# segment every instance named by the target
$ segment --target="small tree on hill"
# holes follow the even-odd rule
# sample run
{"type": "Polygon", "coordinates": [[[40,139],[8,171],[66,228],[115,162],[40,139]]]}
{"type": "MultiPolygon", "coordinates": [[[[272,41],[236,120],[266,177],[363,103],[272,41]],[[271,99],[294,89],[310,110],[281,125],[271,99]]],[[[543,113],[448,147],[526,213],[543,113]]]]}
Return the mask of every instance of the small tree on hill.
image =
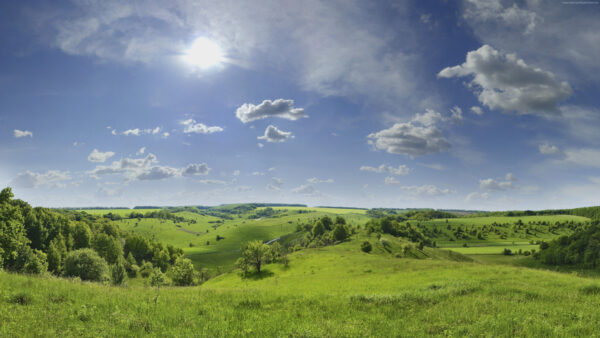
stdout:
{"type": "Polygon", "coordinates": [[[111,267],[111,283],[114,285],[124,285],[127,279],[127,272],[125,268],[124,263],[122,259],[120,259],[112,266],[111,267]]]}
{"type": "Polygon", "coordinates": [[[372,251],[372,246],[370,242],[368,241],[364,241],[361,245],[361,250],[366,253],[368,253],[372,251]]]}
{"type": "Polygon", "coordinates": [[[261,271],[261,267],[268,259],[270,254],[270,250],[269,246],[265,244],[258,240],[249,243],[242,248],[242,257],[246,260],[247,264],[255,268],[258,273],[262,272],[261,271]]]}
{"type": "Polygon", "coordinates": [[[348,237],[348,233],[345,226],[342,224],[337,224],[333,231],[333,235],[336,241],[343,241],[348,237]]]}
{"type": "Polygon", "coordinates": [[[84,280],[103,281],[108,279],[108,266],[105,260],[99,256],[96,252],[91,249],[81,249],[70,252],[66,257],[64,265],[64,275],[70,277],[78,277],[84,280]]]}
{"type": "Polygon", "coordinates": [[[190,259],[179,257],[176,261],[171,270],[171,274],[173,283],[177,286],[188,286],[194,284],[194,280],[195,270],[193,265],[190,259]]]}

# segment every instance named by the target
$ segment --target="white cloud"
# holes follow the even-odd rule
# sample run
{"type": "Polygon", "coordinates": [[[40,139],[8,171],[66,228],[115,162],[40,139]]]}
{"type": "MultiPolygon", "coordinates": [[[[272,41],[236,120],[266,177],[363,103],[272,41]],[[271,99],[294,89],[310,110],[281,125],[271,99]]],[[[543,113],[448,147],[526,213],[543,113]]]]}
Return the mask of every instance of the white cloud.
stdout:
{"type": "Polygon", "coordinates": [[[278,100],[264,100],[261,104],[257,105],[246,103],[239,107],[235,113],[237,118],[244,123],[246,123],[269,117],[276,117],[291,120],[295,120],[308,117],[304,112],[304,109],[300,108],[294,108],[294,101],[292,100],[276,99],[278,100]]]}
{"type": "Polygon", "coordinates": [[[313,185],[311,184],[305,184],[293,189],[292,188],[292,192],[298,194],[308,195],[313,196],[322,196],[321,192],[315,189],[313,185]]]}
{"type": "Polygon", "coordinates": [[[359,167],[361,171],[365,171],[377,173],[388,173],[394,175],[402,176],[406,175],[410,172],[410,168],[409,168],[405,165],[401,165],[396,168],[393,167],[388,165],[382,164],[378,167],[364,166],[359,167]]]}
{"type": "Polygon", "coordinates": [[[222,180],[206,179],[202,180],[200,180],[197,182],[204,184],[221,185],[227,185],[227,182],[222,180]]]}
{"type": "Polygon", "coordinates": [[[446,68],[439,72],[438,77],[448,78],[473,76],[469,86],[478,96],[480,102],[491,109],[500,109],[506,112],[515,112],[523,114],[536,113],[544,115],[560,113],[557,104],[571,95],[572,91],[570,85],[566,82],[558,82],[552,73],[528,65],[514,54],[504,54],[487,45],[484,45],[478,49],[467,53],[466,61],[461,65],[446,68]]]}
{"type": "Polygon", "coordinates": [[[278,186],[273,184],[267,184],[266,189],[269,191],[279,191],[282,189],[278,186]]]}
{"type": "Polygon", "coordinates": [[[146,149],[146,147],[141,147],[136,154],[139,155],[143,155],[145,153],[146,149]]]}
{"type": "Polygon", "coordinates": [[[583,166],[587,166],[591,167],[600,168],[600,150],[596,149],[585,148],[583,149],[568,149],[564,151],[565,158],[564,161],[570,163],[583,166]]]}
{"type": "Polygon", "coordinates": [[[535,12],[522,8],[513,3],[511,7],[505,7],[497,0],[466,0],[467,5],[464,14],[465,19],[470,22],[497,22],[503,25],[509,26],[525,34],[530,34],[542,20],[535,12]]]}
{"type": "MultiPolygon", "coordinates": [[[[162,127],[154,127],[156,128],[141,129],[139,128],[129,129],[122,132],[121,135],[130,136],[152,135],[156,135],[160,133],[162,127]]],[[[117,135],[117,132],[114,128],[111,133],[114,135],[117,135]]]]}
{"type": "Polygon", "coordinates": [[[481,107],[477,106],[472,106],[470,109],[472,112],[479,116],[482,116],[484,112],[483,111],[481,107]]]}
{"type": "Polygon", "coordinates": [[[33,138],[33,133],[30,131],[24,131],[16,129],[13,132],[14,137],[16,138],[20,138],[29,136],[29,137],[33,138]]]}
{"type": "Polygon", "coordinates": [[[436,124],[440,121],[444,119],[441,114],[437,112],[432,109],[426,109],[426,113],[418,113],[412,118],[412,122],[421,124],[424,126],[432,126],[436,124]]]}
{"type": "Polygon", "coordinates": [[[256,145],[260,148],[263,148],[264,146],[264,144],[260,143],[259,143],[256,145]]]}
{"type": "Polygon", "coordinates": [[[10,184],[15,187],[26,188],[36,188],[40,186],[61,187],[65,186],[63,182],[71,179],[69,172],[64,172],[53,170],[51,170],[44,173],[37,173],[29,171],[23,172],[25,173],[20,173],[12,180],[10,184]]]}
{"type": "Polygon", "coordinates": [[[511,189],[517,189],[517,186],[513,184],[516,180],[516,177],[511,173],[507,173],[503,179],[495,179],[491,178],[479,180],[479,188],[482,190],[487,190],[489,191],[494,190],[501,191],[511,189]]]}
{"type": "Polygon", "coordinates": [[[110,151],[104,152],[100,152],[96,149],[94,149],[88,156],[87,160],[91,162],[102,163],[106,161],[106,160],[115,155],[115,153],[110,151]]]}
{"type": "Polygon", "coordinates": [[[434,185],[422,185],[420,186],[402,186],[401,189],[408,192],[410,194],[421,196],[429,196],[429,197],[446,195],[454,192],[449,189],[443,189],[438,187],[434,185]]]}
{"type": "Polygon", "coordinates": [[[239,176],[240,174],[240,170],[236,170],[233,172],[233,176],[239,176]]]}
{"type": "Polygon", "coordinates": [[[98,178],[104,175],[122,175],[128,180],[157,180],[174,177],[201,175],[206,175],[210,172],[210,168],[205,163],[195,164],[190,164],[181,169],[165,166],[161,166],[157,165],[158,161],[154,154],[149,154],[145,157],[136,159],[128,158],[123,158],[119,161],[115,161],[110,165],[104,165],[98,166],[88,173],[93,178],[98,178]]]}
{"type": "Polygon", "coordinates": [[[287,132],[279,130],[279,129],[272,125],[269,125],[266,129],[264,135],[262,136],[257,137],[257,139],[264,140],[268,142],[283,142],[288,139],[290,138],[294,138],[294,137],[291,132],[287,132]]]}
{"type": "Polygon", "coordinates": [[[412,157],[424,155],[430,153],[443,152],[449,149],[450,145],[443,135],[441,131],[435,127],[431,126],[423,127],[414,125],[411,121],[406,123],[396,123],[390,128],[374,133],[368,134],[369,142],[377,149],[383,150],[393,154],[403,154],[412,157]]]}
{"type": "Polygon", "coordinates": [[[236,189],[236,191],[241,192],[246,192],[251,191],[254,189],[250,186],[237,186],[236,189]]]}
{"type": "Polygon", "coordinates": [[[210,170],[211,170],[206,163],[202,163],[198,164],[190,164],[187,166],[182,170],[182,174],[185,176],[201,175],[205,175],[209,174],[210,170]]]}
{"type": "Polygon", "coordinates": [[[220,132],[224,131],[223,130],[223,128],[218,126],[208,126],[202,123],[199,123],[192,119],[187,119],[189,120],[182,121],[181,124],[185,126],[183,133],[188,133],[211,134],[213,133],[220,132]]]}
{"type": "Polygon", "coordinates": [[[549,143],[539,144],[539,151],[541,154],[548,155],[552,155],[559,154],[560,152],[559,148],[557,146],[548,144],[549,143]]]}
{"type": "Polygon", "coordinates": [[[256,171],[254,172],[252,172],[251,175],[254,176],[263,176],[266,174],[261,172],[256,171]]]}
{"type": "Polygon", "coordinates": [[[467,195],[465,199],[468,202],[478,201],[485,200],[489,199],[490,195],[488,192],[482,192],[484,193],[478,192],[472,192],[467,195]]]}
{"type": "Polygon", "coordinates": [[[459,122],[463,120],[463,113],[461,108],[457,106],[455,106],[450,109],[451,115],[451,120],[453,120],[455,122],[459,122]]]}

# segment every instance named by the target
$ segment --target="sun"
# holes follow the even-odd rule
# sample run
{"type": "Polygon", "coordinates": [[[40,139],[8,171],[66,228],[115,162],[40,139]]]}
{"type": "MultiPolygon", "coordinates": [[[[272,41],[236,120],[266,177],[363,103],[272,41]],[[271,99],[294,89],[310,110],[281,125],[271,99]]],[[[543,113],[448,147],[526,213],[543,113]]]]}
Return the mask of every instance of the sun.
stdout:
{"type": "Polygon", "coordinates": [[[195,67],[202,69],[206,69],[218,66],[224,61],[224,56],[222,51],[218,44],[211,40],[203,37],[200,37],[195,40],[190,47],[184,54],[184,58],[187,63],[195,67]]]}

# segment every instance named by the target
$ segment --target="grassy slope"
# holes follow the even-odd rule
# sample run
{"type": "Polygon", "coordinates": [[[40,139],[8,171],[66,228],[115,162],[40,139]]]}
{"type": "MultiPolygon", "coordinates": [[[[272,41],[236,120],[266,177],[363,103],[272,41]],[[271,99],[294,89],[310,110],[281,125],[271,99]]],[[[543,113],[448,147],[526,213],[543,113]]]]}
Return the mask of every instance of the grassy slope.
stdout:
{"type": "Polygon", "coordinates": [[[27,277],[0,273],[0,336],[32,336],[39,335],[136,336],[146,333],[156,336],[372,336],[421,336],[430,334],[504,336],[524,335],[545,336],[587,336],[596,333],[595,323],[599,321],[600,289],[593,280],[572,275],[500,265],[492,268],[478,263],[431,259],[417,259],[396,258],[377,244],[373,254],[365,254],[358,250],[358,240],[338,246],[307,250],[292,254],[289,268],[269,265],[262,279],[242,279],[235,273],[223,275],[199,287],[161,289],[158,293],[153,289],[137,287],[117,288],[59,280],[27,277]],[[27,305],[18,303],[25,298],[27,305]]]}

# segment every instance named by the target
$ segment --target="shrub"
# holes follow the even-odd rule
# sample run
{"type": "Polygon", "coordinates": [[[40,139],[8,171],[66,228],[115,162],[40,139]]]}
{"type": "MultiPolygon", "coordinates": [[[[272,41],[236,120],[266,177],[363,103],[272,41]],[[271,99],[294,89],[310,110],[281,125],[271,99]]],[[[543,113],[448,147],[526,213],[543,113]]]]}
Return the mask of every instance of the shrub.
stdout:
{"type": "Polygon", "coordinates": [[[153,266],[151,262],[144,262],[140,268],[139,273],[140,271],[140,275],[144,278],[148,278],[151,275],[153,270],[153,266]]]}
{"type": "Polygon", "coordinates": [[[171,270],[171,274],[173,283],[177,286],[188,286],[194,284],[194,280],[195,270],[193,265],[190,259],[179,257],[176,261],[171,270]]]}
{"type": "Polygon", "coordinates": [[[503,253],[503,255],[512,255],[512,251],[510,249],[506,248],[504,248],[503,253]]]}
{"type": "Polygon", "coordinates": [[[124,285],[127,279],[127,273],[124,265],[122,261],[120,259],[117,263],[112,266],[111,267],[111,283],[114,285],[124,285]]]}
{"type": "Polygon", "coordinates": [[[150,275],[149,282],[150,286],[154,286],[158,287],[168,285],[169,281],[167,277],[159,268],[155,268],[150,275]]]}
{"type": "Polygon", "coordinates": [[[108,279],[108,266],[105,260],[99,256],[96,252],[90,249],[79,249],[69,253],[65,259],[64,270],[65,276],[72,277],[78,277],[82,280],[100,281],[104,281],[108,279]]]}
{"type": "Polygon", "coordinates": [[[37,250],[33,250],[26,263],[24,267],[23,272],[30,274],[41,274],[46,272],[48,266],[46,256],[46,254],[41,251],[37,250]]]}
{"type": "Polygon", "coordinates": [[[339,224],[337,225],[336,225],[333,231],[333,235],[336,240],[339,241],[343,241],[348,237],[348,233],[345,226],[343,224],[339,224]]]}
{"type": "Polygon", "coordinates": [[[361,250],[366,253],[368,253],[372,251],[372,246],[370,242],[368,241],[364,241],[361,245],[361,250]]]}

